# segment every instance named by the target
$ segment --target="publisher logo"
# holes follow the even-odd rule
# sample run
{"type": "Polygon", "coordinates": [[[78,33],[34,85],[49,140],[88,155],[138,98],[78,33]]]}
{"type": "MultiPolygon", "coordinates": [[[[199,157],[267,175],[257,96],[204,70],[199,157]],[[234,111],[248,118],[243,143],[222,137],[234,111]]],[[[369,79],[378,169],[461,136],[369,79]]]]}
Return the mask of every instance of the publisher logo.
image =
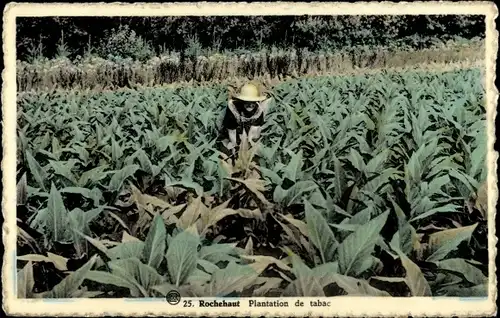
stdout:
{"type": "Polygon", "coordinates": [[[176,305],[180,302],[181,298],[181,297],[178,291],[172,290],[167,293],[166,298],[167,302],[171,305],[176,305]]]}

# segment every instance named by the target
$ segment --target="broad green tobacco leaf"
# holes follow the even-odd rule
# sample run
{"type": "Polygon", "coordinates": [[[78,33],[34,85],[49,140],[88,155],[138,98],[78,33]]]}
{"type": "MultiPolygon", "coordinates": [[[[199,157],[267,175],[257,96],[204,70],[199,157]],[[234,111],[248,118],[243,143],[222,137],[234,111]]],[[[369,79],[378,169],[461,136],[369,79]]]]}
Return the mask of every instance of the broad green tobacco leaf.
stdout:
{"type": "MultiPolygon", "coordinates": [[[[90,236],[91,232],[89,226],[94,219],[101,214],[104,208],[100,207],[85,212],[77,207],[68,213],[68,218],[70,223],[71,229],[71,234],[73,238],[73,242],[76,244],[81,244],[84,239],[80,234],[81,233],[90,236]]],[[[77,249],[82,247],[80,245],[77,249]]]]}
{"type": "Polygon", "coordinates": [[[88,151],[83,147],[77,145],[73,145],[72,149],[75,153],[79,155],[80,160],[85,164],[87,164],[88,163],[90,159],[90,155],[88,151]]]}
{"type": "Polygon", "coordinates": [[[197,227],[202,235],[207,231],[209,227],[214,226],[218,222],[224,218],[228,216],[237,214],[245,218],[252,218],[259,219],[263,220],[263,216],[258,209],[253,210],[243,209],[234,210],[227,208],[222,209],[212,210],[205,209],[205,214],[209,214],[208,218],[205,224],[200,218],[197,223],[197,227]]]}
{"type": "Polygon", "coordinates": [[[159,284],[164,282],[164,278],[157,273],[155,269],[141,262],[135,258],[130,258],[128,259],[114,260],[108,263],[108,264],[112,271],[112,273],[127,279],[133,282],[137,282],[139,286],[147,292],[144,296],[148,296],[151,287],[159,284]]]}
{"type": "Polygon", "coordinates": [[[320,190],[318,186],[316,184],[316,189],[310,194],[308,200],[313,206],[324,209],[325,210],[330,210],[333,204],[333,202],[329,196],[327,195],[326,194],[327,198],[325,198],[323,194],[320,190]]]}
{"type": "Polygon", "coordinates": [[[193,189],[197,196],[202,196],[203,192],[203,187],[201,186],[197,183],[191,180],[180,180],[182,181],[177,181],[166,183],[165,184],[165,188],[170,187],[177,187],[182,188],[193,191],[193,189]]]}
{"type": "Polygon", "coordinates": [[[449,174],[450,172],[450,176],[454,178],[459,180],[462,184],[466,186],[469,191],[469,195],[475,192],[475,190],[479,188],[479,183],[471,177],[455,169],[450,169],[449,174]]]}
{"type": "Polygon", "coordinates": [[[356,170],[361,172],[365,170],[365,164],[363,159],[359,152],[357,151],[353,148],[351,148],[350,153],[348,159],[353,166],[356,170]]]}
{"type": "Polygon", "coordinates": [[[71,182],[73,186],[77,185],[77,181],[75,176],[72,172],[72,168],[73,169],[76,162],[76,161],[73,160],[65,162],[57,161],[52,161],[52,159],[49,163],[54,171],[54,173],[63,177],[71,182]]]}
{"type": "Polygon", "coordinates": [[[79,194],[86,198],[93,200],[94,204],[94,205],[98,205],[100,200],[102,199],[102,195],[101,191],[97,188],[89,189],[81,187],[66,187],[61,190],[61,193],[66,193],[79,194]]]}
{"type": "Polygon", "coordinates": [[[442,191],[443,186],[444,186],[450,183],[450,178],[446,175],[444,176],[438,177],[433,179],[429,184],[427,190],[428,188],[428,195],[435,195],[437,194],[445,196],[447,195],[442,191]]]}
{"type": "Polygon", "coordinates": [[[225,178],[228,180],[234,181],[239,183],[245,186],[245,188],[249,190],[260,202],[266,205],[271,205],[271,203],[267,200],[262,192],[266,191],[266,189],[267,183],[264,181],[260,179],[254,178],[245,179],[235,178],[225,178]]]}
{"type": "MultiPolygon", "coordinates": [[[[307,244],[308,245],[303,247],[307,250],[309,245],[305,239],[295,232],[287,225],[277,220],[276,220],[281,227],[282,227],[285,232],[287,236],[287,239],[291,240],[296,246],[303,246],[302,242],[306,242],[307,244]]],[[[303,222],[304,227],[307,231],[305,224],[303,222]]]]}
{"type": "Polygon", "coordinates": [[[72,293],[76,292],[87,276],[96,261],[97,256],[93,256],[90,260],[77,270],[66,277],[57,285],[49,292],[43,294],[43,298],[71,298],[72,293]]]}
{"type": "Polygon", "coordinates": [[[465,260],[460,258],[455,258],[453,259],[449,259],[437,262],[437,266],[441,269],[445,270],[462,275],[468,282],[476,285],[487,284],[488,280],[487,276],[485,276],[481,270],[465,260]]]}
{"type": "Polygon", "coordinates": [[[240,292],[254,284],[259,274],[251,266],[236,264],[233,260],[223,269],[217,269],[212,275],[208,288],[208,296],[215,297],[223,297],[234,292],[240,292]]]}
{"type": "Polygon", "coordinates": [[[470,287],[458,286],[457,285],[447,286],[440,289],[439,292],[444,294],[449,297],[488,297],[488,284],[484,283],[470,287]]]}
{"type": "Polygon", "coordinates": [[[132,297],[150,297],[150,289],[164,282],[164,278],[157,273],[153,268],[140,262],[140,260],[136,258],[128,258],[126,259],[114,260],[108,263],[112,273],[100,271],[90,271],[85,278],[103,284],[115,285],[121,287],[128,288],[132,297]]]}
{"type": "Polygon", "coordinates": [[[385,224],[389,212],[386,212],[373,219],[369,222],[358,227],[356,231],[348,236],[339,246],[338,251],[339,272],[345,275],[350,273],[357,275],[361,274],[361,270],[365,267],[363,263],[372,253],[382,228],[385,224]]]}
{"type": "Polygon", "coordinates": [[[407,255],[408,255],[413,251],[414,247],[414,240],[416,240],[416,231],[410,223],[406,222],[402,224],[401,223],[398,231],[394,235],[390,243],[391,247],[394,247],[399,249],[407,255]]]}
{"type": "Polygon", "coordinates": [[[179,218],[177,222],[177,227],[181,229],[187,229],[193,225],[196,224],[201,215],[205,215],[209,212],[207,212],[208,208],[203,204],[201,197],[197,197],[190,202],[185,210],[179,218]]]}
{"type": "Polygon", "coordinates": [[[23,299],[24,298],[32,298],[33,294],[33,288],[35,284],[33,273],[33,265],[30,260],[21,270],[17,271],[17,298],[23,299]]]}
{"type": "Polygon", "coordinates": [[[172,135],[168,135],[170,136],[164,136],[158,139],[157,139],[155,143],[158,150],[158,151],[163,152],[168,148],[173,147],[175,142],[177,141],[176,137],[172,135]]]}
{"type": "Polygon", "coordinates": [[[259,287],[254,289],[252,296],[255,297],[265,297],[267,296],[269,291],[273,289],[278,289],[281,284],[283,281],[283,279],[274,277],[258,277],[256,281],[255,280],[255,285],[262,285],[259,287]]]}
{"type": "Polygon", "coordinates": [[[412,296],[417,297],[432,296],[431,289],[427,280],[426,280],[419,267],[412,261],[402,252],[400,250],[396,250],[401,260],[402,264],[406,271],[405,281],[409,288],[412,296]]]}
{"type": "Polygon", "coordinates": [[[232,261],[236,261],[239,259],[238,256],[239,254],[234,244],[229,244],[214,244],[202,247],[199,252],[199,258],[206,260],[214,264],[218,264],[220,262],[232,261]]]}
{"type": "Polygon", "coordinates": [[[113,134],[112,136],[111,139],[111,153],[113,162],[119,162],[120,159],[123,158],[123,149],[115,139],[113,134]]]}
{"type": "Polygon", "coordinates": [[[485,143],[481,143],[474,151],[472,151],[470,161],[471,162],[470,167],[468,173],[471,177],[475,178],[484,170],[486,170],[486,155],[487,153],[486,148],[487,150],[486,145],[485,143]]]}
{"type": "Polygon", "coordinates": [[[160,215],[156,215],[153,219],[152,223],[144,244],[143,257],[148,265],[154,268],[158,268],[162,261],[165,253],[166,245],[166,231],[163,219],[160,215]]]}
{"type": "Polygon", "coordinates": [[[25,133],[27,130],[28,126],[24,126],[22,129],[18,129],[17,136],[18,134],[18,140],[17,138],[18,145],[18,149],[20,149],[21,153],[26,153],[27,150],[28,152],[28,140],[25,133]]]}
{"type": "Polygon", "coordinates": [[[291,151],[287,149],[285,150],[291,157],[291,159],[288,165],[285,167],[283,177],[288,179],[293,182],[296,182],[301,176],[302,175],[301,170],[303,163],[302,157],[303,155],[302,150],[301,150],[296,154],[291,151]]]}
{"type": "Polygon", "coordinates": [[[29,150],[26,150],[26,159],[31,173],[42,190],[46,191],[46,188],[44,183],[47,178],[45,171],[43,169],[33,156],[29,150]]]}
{"type": "Polygon", "coordinates": [[[384,170],[380,173],[373,173],[368,177],[371,177],[367,183],[362,186],[361,191],[372,194],[377,193],[381,194],[387,191],[387,184],[391,178],[398,178],[398,170],[390,168],[384,170]]]}
{"type": "Polygon", "coordinates": [[[105,164],[105,165],[98,166],[90,170],[83,172],[80,177],[78,181],[78,183],[80,187],[87,187],[85,186],[90,185],[94,184],[103,179],[111,172],[107,171],[106,171],[109,167],[109,166],[105,164]]]}
{"type": "Polygon", "coordinates": [[[378,154],[369,161],[368,162],[365,167],[365,170],[367,174],[371,174],[379,172],[383,167],[388,158],[390,151],[389,149],[384,149],[378,154]]]}
{"type": "Polygon", "coordinates": [[[348,232],[355,232],[355,231],[359,226],[359,224],[352,224],[346,223],[334,224],[330,223],[329,225],[335,228],[341,232],[343,231],[348,232]]]}
{"type": "Polygon", "coordinates": [[[266,178],[271,182],[275,184],[281,184],[282,182],[282,180],[278,174],[272,170],[268,169],[264,167],[260,167],[261,172],[264,178],[266,178]]]}
{"type": "Polygon", "coordinates": [[[431,255],[427,257],[427,261],[431,262],[440,261],[444,259],[450,252],[456,249],[461,242],[470,240],[471,237],[478,224],[476,224],[469,226],[446,230],[434,233],[429,236],[429,246],[431,250],[431,255]]]}
{"type": "MultiPolygon", "coordinates": [[[[110,259],[110,257],[108,254],[108,249],[99,239],[95,239],[78,231],[78,230],[75,229],[73,230],[84,238],[96,248],[98,253],[100,257],[106,261],[110,259]]],[[[100,259],[99,258],[98,263],[100,263],[100,259]]]]}
{"type": "Polygon", "coordinates": [[[430,177],[441,174],[445,171],[449,171],[450,169],[459,167],[459,166],[455,161],[454,157],[450,156],[446,156],[448,157],[438,157],[433,160],[429,165],[430,171],[426,174],[430,177]]]}
{"type": "Polygon", "coordinates": [[[273,200],[277,203],[281,204],[282,206],[287,207],[292,205],[297,204],[303,201],[305,195],[318,188],[318,185],[313,181],[299,181],[289,188],[290,189],[284,190],[279,184],[275,189],[273,196],[273,200]]]}
{"type": "Polygon", "coordinates": [[[141,149],[140,149],[136,151],[137,159],[138,159],[140,163],[141,169],[150,175],[154,177],[157,173],[158,172],[154,165],[153,165],[145,151],[141,149]]]}
{"type": "Polygon", "coordinates": [[[339,159],[335,156],[333,156],[335,175],[335,200],[338,202],[342,195],[346,187],[346,180],[345,172],[342,167],[342,165],[339,159]]]}
{"type": "Polygon", "coordinates": [[[346,292],[350,296],[376,296],[380,297],[385,296],[390,296],[390,294],[385,291],[380,290],[370,285],[367,281],[339,274],[334,274],[334,282],[346,292]]]}
{"type": "Polygon", "coordinates": [[[422,219],[427,218],[437,213],[455,213],[459,211],[460,207],[460,206],[453,204],[446,204],[446,205],[438,207],[432,208],[421,214],[416,213],[416,216],[411,219],[410,222],[413,222],[422,219]]]}
{"type": "Polygon", "coordinates": [[[312,270],[305,264],[303,262],[300,257],[294,254],[289,255],[291,258],[293,273],[297,278],[285,288],[284,292],[284,296],[305,297],[324,297],[325,295],[320,283],[312,270]]]}
{"type": "Polygon", "coordinates": [[[307,226],[309,237],[314,245],[319,251],[322,263],[325,263],[333,260],[334,253],[338,245],[338,243],[331,229],[330,229],[326,220],[308,201],[304,201],[305,209],[305,218],[307,226]]]}
{"type": "Polygon", "coordinates": [[[198,259],[198,266],[199,266],[206,272],[210,274],[213,274],[217,269],[218,271],[219,267],[213,263],[203,259],[198,259]]]}
{"type": "Polygon", "coordinates": [[[167,263],[169,274],[171,279],[171,283],[178,287],[182,285],[190,274],[195,270],[197,264],[198,256],[197,248],[200,243],[199,237],[188,231],[184,231],[175,236],[169,244],[168,249],[165,256],[167,263]]]}
{"type": "Polygon", "coordinates": [[[479,188],[476,194],[476,198],[475,207],[479,210],[482,215],[484,219],[488,220],[488,186],[487,182],[484,182],[479,188]]]}
{"type": "Polygon", "coordinates": [[[327,155],[329,151],[329,149],[328,148],[324,148],[315,153],[313,158],[310,158],[311,162],[315,165],[313,166],[319,166],[327,157],[328,159],[327,155]]]}
{"type": "Polygon", "coordinates": [[[124,182],[130,177],[134,175],[136,171],[140,168],[138,165],[132,164],[134,165],[130,165],[126,166],[120,170],[116,171],[113,175],[110,181],[108,188],[109,191],[115,192],[119,192],[124,182]]]}
{"type": "MultiPolygon", "coordinates": [[[[365,224],[370,221],[370,219],[371,215],[375,213],[374,207],[368,206],[368,207],[358,212],[353,216],[350,218],[346,218],[344,222],[342,223],[357,224],[365,224]]],[[[346,212],[342,213],[340,214],[344,214],[350,215],[346,212]]]]}
{"type": "Polygon", "coordinates": [[[241,255],[240,257],[245,260],[247,260],[254,261],[248,265],[253,268],[259,275],[270,265],[273,264],[277,266],[280,270],[285,271],[291,271],[291,268],[283,261],[271,256],[259,255],[251,256],[245,255],[241,255]]]}
{"type": "Polygon", "coordinates": [[[338,272],[338,262],[328,262],[312,268],[312,274],[317,280],[323,288],[332,283],[335,282],[335,276],[338,272]]]}
{"type": "Polygon", "coordinates": [[[128,242],[123,242],[107,250],[107,255],[113,260],[117,259],[136,258],[140,259],[144,253],[143,254],[145,243],[141,241],[126,241],[128,242]]]}
{"type": "Polygon", "coordinates": [[[52,183],[47,205],[47,212],[46,217],[44,221],[46,227],[47,233],[46,233],[53,241],[58,242],[62,241],[66,239],[65,235],[68,223],[68,214],[66,209],[61,195],[53,183],[52,183]]]}
{"type": "Polygon", "coordinates": [[[17,205],[25,205],[27,201],[28,195],[27,175],[25,172],[19,181],[16,186],[16,191],[17,205]]]}

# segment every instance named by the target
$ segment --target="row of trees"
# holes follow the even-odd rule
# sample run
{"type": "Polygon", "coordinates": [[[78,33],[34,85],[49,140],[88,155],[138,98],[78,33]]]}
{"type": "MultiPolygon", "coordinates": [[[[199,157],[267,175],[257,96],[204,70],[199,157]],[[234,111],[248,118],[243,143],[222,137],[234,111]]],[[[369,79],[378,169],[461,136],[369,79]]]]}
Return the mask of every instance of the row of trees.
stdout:
{"type": "Polygon", "coordinates": [[[137,59],[147,58],[165,51],[190,51],[203,50],[224,51],[253,50],[273,46],[284,48],[307,48],[311,50],[327,49],[332,50],[361,45],[407,48],[422,48],[450,40],[480,38],[484,37],[485,29],[484,16],[456,16],[452,15],[434,16],[408,16],[200,16],[172,17],[64,17],[18,18],[17,25],[17,50],[19,59],[25,60],[36,55],[51,58],[58,55],[73,57],[87,53],[93,53],[105,57],[110,54],[137,59]]]}

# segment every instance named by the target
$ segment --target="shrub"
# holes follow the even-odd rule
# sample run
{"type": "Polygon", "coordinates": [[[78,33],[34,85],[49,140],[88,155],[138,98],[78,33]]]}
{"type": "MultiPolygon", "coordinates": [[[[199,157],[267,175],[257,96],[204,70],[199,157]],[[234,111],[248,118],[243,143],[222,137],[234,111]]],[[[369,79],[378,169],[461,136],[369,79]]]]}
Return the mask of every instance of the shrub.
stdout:
{"type": "Polygon", "coordinates": [[[98,51],[101,56],[105,56],[112,59],[113,57],[122,59],[129,58],[142,61],[150,58],[155,54],[150,44],[139,35],[127,25],[120,25],[116,31],[113,27],[112,32],[107,32],[106,36],[102,39],[98,51]]]}

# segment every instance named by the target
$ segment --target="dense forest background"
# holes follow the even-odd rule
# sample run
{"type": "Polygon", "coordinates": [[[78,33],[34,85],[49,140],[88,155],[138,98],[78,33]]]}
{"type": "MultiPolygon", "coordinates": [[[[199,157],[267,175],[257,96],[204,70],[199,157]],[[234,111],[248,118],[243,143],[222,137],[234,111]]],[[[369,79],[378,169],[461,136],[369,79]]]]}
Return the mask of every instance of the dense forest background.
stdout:
{"type": "Polygon", "coordinates": [[[98,17],[63,17],[17,18],[17,52],[19,60],[26,60],[35,55],[50,58],[62,55],[72,58],[90,53],[106,58],[110,55],[140,59],[146,59],[165,52],[197,52],[252,51],[270,47],[318,50],[336,50],[359,46],[381,46],[393,49],[420,49],[446,43],[448,41],[467,41],[479,38],[484,38],[485,30],[484,16],[473,15],[465,16],[448,15],[436,16],[406,16],[221,16],[151,17],[122,17],[118,18],[98,17]]]}

